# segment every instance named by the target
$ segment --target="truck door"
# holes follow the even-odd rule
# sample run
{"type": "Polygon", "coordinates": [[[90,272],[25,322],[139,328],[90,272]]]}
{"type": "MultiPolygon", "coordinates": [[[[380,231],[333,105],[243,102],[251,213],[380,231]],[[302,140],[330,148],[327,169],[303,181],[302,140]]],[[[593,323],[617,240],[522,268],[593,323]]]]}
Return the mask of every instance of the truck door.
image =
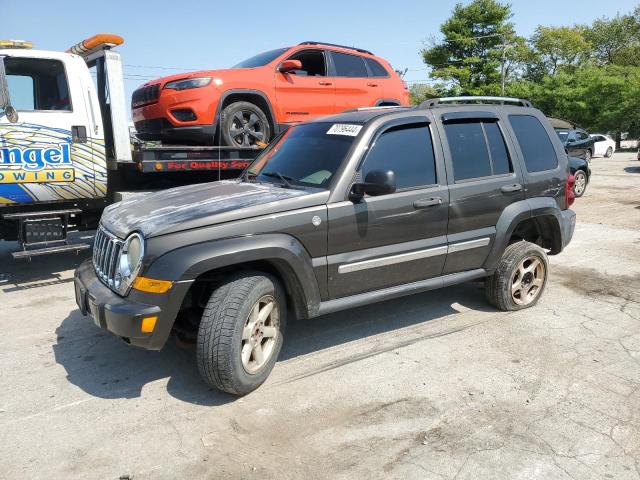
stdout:
{"type": "Polygon", "coordinates": [[[94,151],[96,147],[91,141],[90,117],[86,107],[86,90],[82,84],[90,77],[82,59],[65,54],[53,54],[45,56],[27,51],[11,53],[2,55],[11,104],[18,112],[18,120],[14,124],[4,115],[0,116],[0,203],[25,203],[88,199],[96,197],[94,162],[94,151]]]}

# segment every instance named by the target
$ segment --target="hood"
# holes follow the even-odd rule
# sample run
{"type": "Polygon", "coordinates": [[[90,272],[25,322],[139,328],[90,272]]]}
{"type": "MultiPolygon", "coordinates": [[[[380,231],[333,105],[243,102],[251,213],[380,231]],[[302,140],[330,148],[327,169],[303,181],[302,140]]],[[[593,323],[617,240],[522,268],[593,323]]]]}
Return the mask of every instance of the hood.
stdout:
{"type": "Polygon", "coordinates": [[[181,73],[167,76],[152,80],[142,85],[143,86],[147,86],[155,84],[159,84],[162,86],[170,81],[201,77],[210,77],[224,81],[235,79],[237,79],[238,72],[242,72],[242,75],[246,76],[253,75],[253,71],[257,70],[257,68],[252,69],[250,68],[246,68],[238,69],[230,68],[228,69],[204,70],[181,73]]]}
{"type": "Polygon", "coordinates": [[[276,185],[251,183],[245,183],[237,181],[221,181],[210,183],[184,186],[154,193],[137,195],[108,207],[104,211],[101,222],[106,229],[119,237],[124,238],[132,231],[140,231],[147,238],[164,234],[262,215],[290,210],[301,206],[295,199],[313,194],[315,191],[282,188],[276,185]]]}

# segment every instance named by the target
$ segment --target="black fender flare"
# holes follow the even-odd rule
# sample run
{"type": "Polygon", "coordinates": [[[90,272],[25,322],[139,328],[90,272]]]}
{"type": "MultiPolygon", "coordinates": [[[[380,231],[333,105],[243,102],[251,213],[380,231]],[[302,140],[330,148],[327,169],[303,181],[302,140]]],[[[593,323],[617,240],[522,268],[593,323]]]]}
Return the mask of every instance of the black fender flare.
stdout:
{"type": "Polygon", "coordinates": [[[317,314],[321,300],[319,287],[313,270],[312,259],[302,244],[295,238],[286,234],[260,234],[209,241],[178,248],[158,257],[143,274],[152,278],[159,278],[189,283],[207,272],[227,267],[255,262],[267,262],[277,271],[284,283],[288,294],[292,297],[296,315],[307,319],[317,314]]]}
{"type": "Polygon", "coordinates": [[[232,95],[252,95],[261,97],[265,102],[268,108],[268,112],[265,112],[271,122],[274,136],[275,136],[275,131],[277,124],[271,101],[265,93],[259,90],[251,89],[230,89],[223,92],[220,96],[214,116],[214,124],[218,125],[222,109],[222,106],[227,98],[232,95]]]}
{"type": "Polygon", "coordinates": [[[500,260],[504,251],[508,245],[512,235],[519,224],[524,220],[540,217],[540,218],[551,219],[548,225],[553,231],[551,254],[559,253],[562,248],[561,215],[561,211],[553,197],[536,197],[538,198],[526,199],[512,203],[506,208],[502,212],[496,224],[496,235],[491,249],[483,267],[486,270],[490,272],[494,271],[500,260]]]}

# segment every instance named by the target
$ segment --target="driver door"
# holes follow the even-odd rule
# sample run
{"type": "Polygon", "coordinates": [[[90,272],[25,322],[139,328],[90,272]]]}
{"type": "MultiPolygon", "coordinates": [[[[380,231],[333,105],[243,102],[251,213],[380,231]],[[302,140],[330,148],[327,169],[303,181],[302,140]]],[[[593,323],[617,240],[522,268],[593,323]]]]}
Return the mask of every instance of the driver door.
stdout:
{"type": "Polygon", "coordinates": [[[337,298],[438,276],[442,274],[447,252],[447,226],[449,197],[441,153],[433,148],[432,129],[427,118],[418,117],[384,125],[375,136],[359,169],[358,177],[364,179],[367,173],[374,170],[394,170],[398,190],[390,195],[366,196],[360,201],[345,200],[328,206],[328,281],[330,298],[337,298]]]}
{"type": "Polygon", "coordinates": [[[285,60],[299,60],[302,64],[302,69],[286,73],[275,71],[275,90],[281,122],[290,124],[308,120],[324,115],[335,113],[335,87],[333,79],[327,77],[327,62],[325,50],[319,49],[305,49],[295,53],[285,60]]]}

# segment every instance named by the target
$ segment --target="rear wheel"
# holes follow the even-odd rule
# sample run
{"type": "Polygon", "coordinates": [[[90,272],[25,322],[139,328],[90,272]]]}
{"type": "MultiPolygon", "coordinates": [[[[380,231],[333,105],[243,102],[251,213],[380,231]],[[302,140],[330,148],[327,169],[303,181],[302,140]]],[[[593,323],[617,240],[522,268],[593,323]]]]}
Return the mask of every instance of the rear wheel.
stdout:
{"type": "Polygon", "coordinates": [[[592,158],[592,154],[591,150],[587,150],[585,153],[585,160],[588,162],[590,162],[592,158]]]}
{"type": "Polygon", "coordinates": [[[545,288],[548,272],[548,262],[546,254],[540,247],[532,243],[524,241],[519,241],[508,246],[505,250],[501,260],[494,274],[487,278],[485,286],[488,301],[501,310],[509,311],[518,310],[530,307],[536,304],[545,288]]]}
{"type": "Polygon", "coordinates": [[[253,103],[241,101],[235,102],[225,107],[220,116],[220,129],[222,143],[228,146],[245,147],[265,145],[269,142],[271,135],[270,125],[267,117],[263,111],[253,103]]]}
{"type": "Polygon", "coordinates": [[[200,373],[206,383],[230,394],[243,395],[255,390],[265,381],[275,364],[282,346],[286,315],[286,305],[283,291],[279,283],[275,278],[256,272],[248,272],[226,282],[213,292],[204,311],[198,332],[197,345],[197,360],[200,373]]]}
{"type": "Polygon", "coordinates": [[[574,175],[575,180],[574,189],[574,193],[576,197],[582,197],[585,192],[587,185],[587,176],[583,170],[577,170],[574,175]]]}
{"type": "Polygon", "coordinates": [[[605,156],[606,158],[610,158],[613,154],[613,149],[612,147],[608,147],[606,151],[605,156]]]}

